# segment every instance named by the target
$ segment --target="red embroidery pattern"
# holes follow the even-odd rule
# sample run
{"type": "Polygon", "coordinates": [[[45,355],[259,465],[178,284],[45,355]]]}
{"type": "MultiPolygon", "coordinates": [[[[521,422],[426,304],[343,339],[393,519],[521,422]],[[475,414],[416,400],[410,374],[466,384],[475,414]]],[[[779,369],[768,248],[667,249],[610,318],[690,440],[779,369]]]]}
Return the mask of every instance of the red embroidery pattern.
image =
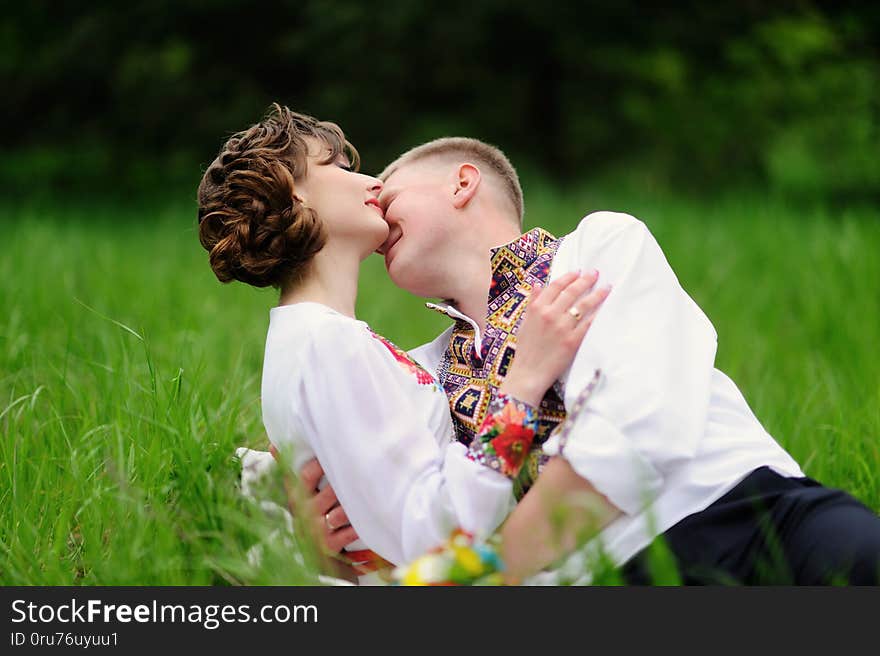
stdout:
{"type": "Polygon", "coordinates": [[[517,478],[528,456],[537,428],[537,414],[534,408],[527,404],[504,394],[499,394],[489,405],[488,414],[479,433],[469,446],[468,458],[490,467],[511,478],[517,478]]]}
{"type": "Polygon", "coordinates": [[[391,342],[382,336],[370,330],[371,335],[382,343],[392,354],[404,369],[415,376],[419,384],[426,385],[435,385],[436,382],[433,376],[411,358],[401,349],[391,342]]]}

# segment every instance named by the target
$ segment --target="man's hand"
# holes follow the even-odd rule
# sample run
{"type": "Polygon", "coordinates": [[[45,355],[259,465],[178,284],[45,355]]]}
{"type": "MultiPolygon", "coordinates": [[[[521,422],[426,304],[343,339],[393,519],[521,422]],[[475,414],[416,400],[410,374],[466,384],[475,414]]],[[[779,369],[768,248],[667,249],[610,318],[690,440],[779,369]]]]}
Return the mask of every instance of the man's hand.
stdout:
{"type": "MultiPolygon", "coordinates": [[[[358,539],[358,535],[350,523],[331,486],[327,484],[321,491],[317,489],[324,472],[317,459],[312,459],[304,464],[299,473],[299,481],[303,491],[306,505],[300,517],[311,524],[313,534],[321,543],[328,553],[337,554],[345,547],[358,539]]],[[[269,447],[274,458],[278,459],[278,453],[274,446],[269,447]]],[[[291,506],[298,495],[288,494],[291,506]]],[[[296,508],[291,509],[296,515],[296,508]]]]}
{"type": "Polygon", "coordinates": [[[306,514],[314,523],[316,535],[320,535],[323,543],[331,553],[338,553],[345,547],[359,538],[350,523],[331,486],[327,483],[321,491],[316,488],[324,473],[317,459],[313,459],[304,464],[300,471],[300,480],[306,492],[308,503],[306,514]]]}

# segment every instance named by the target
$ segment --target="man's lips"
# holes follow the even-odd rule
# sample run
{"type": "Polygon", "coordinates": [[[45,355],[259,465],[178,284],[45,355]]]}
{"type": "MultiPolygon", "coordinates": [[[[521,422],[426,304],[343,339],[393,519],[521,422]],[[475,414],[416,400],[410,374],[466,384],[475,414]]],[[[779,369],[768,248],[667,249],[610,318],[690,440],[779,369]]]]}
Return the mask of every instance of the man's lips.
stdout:
{"type": "Polygon", "coordinates": [[[387,267],[391,260],[391,253],[393,249],[401,237],[401,233],[392,238],[380,247],[379,252],[384,255],[386,266],[387,267]]]}

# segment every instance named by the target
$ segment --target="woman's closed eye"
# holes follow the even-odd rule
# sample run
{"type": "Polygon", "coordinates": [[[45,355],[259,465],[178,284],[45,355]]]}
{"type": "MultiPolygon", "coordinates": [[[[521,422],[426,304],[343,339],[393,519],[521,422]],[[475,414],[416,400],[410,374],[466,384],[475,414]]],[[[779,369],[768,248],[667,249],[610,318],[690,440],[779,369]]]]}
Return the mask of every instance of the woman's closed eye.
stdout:
{"type": "Polygon", "coordinates": [[[339,154],[336,158],[333,163],[337,166],[347,171],[352,172],[353,170],[351,163],[348,157],[343,154],[339,154]]]}

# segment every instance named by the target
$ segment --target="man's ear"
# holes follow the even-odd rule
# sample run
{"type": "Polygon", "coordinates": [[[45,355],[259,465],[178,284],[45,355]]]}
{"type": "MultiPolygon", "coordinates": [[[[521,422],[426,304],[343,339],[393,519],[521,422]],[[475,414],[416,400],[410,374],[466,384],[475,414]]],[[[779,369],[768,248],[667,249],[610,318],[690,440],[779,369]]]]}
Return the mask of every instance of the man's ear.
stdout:
{"type": "Polygon", "coordinates": [[[456,209],[460,209],[464,207],[469,203],[476,193],[481,181],[481,174],[478,167],[469,163],[462,163],[457,170],[454,184],[453,195],[453,205],[456,209]]]}

